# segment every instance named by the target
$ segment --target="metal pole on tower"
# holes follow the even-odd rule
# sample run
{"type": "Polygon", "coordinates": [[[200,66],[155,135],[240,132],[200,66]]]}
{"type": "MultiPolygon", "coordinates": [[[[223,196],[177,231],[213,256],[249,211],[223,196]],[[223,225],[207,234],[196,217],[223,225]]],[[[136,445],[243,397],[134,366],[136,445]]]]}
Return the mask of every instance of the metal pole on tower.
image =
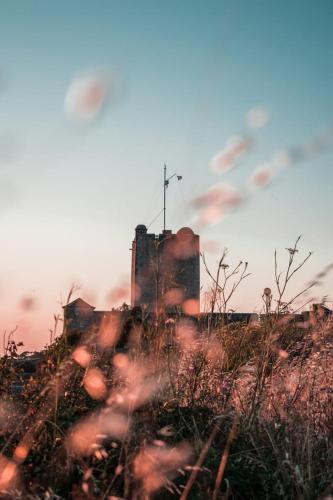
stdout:
{"type": "Polygon", "coordinates": [[[165,162],[164,165],[164,202],[163,209],[164,221],[163,228],[165,231],[166,227],[166,191],[169,185],[170,180],[176,176],[178,181],[182,180],[182,176],[177,174],[177,173],[172,174],[171,176],[167,178],[167,168],[165,162]]]}

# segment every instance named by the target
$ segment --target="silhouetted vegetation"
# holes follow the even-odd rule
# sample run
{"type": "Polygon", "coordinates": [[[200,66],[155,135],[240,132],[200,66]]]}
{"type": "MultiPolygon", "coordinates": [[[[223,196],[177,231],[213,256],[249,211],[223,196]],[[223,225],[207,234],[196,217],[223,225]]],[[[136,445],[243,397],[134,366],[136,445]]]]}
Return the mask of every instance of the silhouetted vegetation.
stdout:
{"type": "MultiPolygon", "coordinates": [[[[284,309],[284,290],[280,288],[276,313],[267,312],[261,320],[247,324],[225,322],[198,332],[197,323],[190,317],[161,318],[157,323],[134,322],[126,344],[121,334],[121,324],[102,324],[100,331],[86,331],[76,346],[70,346],[64,334],[45,349],[39,366],[27,376],[26,367],[19,360],[14,339],[1,360],[1,392],[0,421],[1,429],[0,482],[1,498],[146,499],[150,498],[213,499],[249,499],[285,498],[296,499],[331,498],[333,461],[333,321],[318,309],[300,323],[290,312],[292,302],[284,309]]],[[[213,280],[213,297],[219,297],[219,280],[213,280]]],[[[291,249],[288,269],[292,269],[296,246],[291,249]]],[[[222,306],[227,302],[222,295],[222,306]]]]}

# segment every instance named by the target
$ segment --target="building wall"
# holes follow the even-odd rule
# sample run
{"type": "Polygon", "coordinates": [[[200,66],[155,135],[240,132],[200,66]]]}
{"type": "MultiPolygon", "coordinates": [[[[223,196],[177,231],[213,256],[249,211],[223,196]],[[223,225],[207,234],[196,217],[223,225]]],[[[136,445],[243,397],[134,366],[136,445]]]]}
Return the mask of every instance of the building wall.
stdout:
{"type": "Polygon", "coordinates": [[[136,229],[135,238],[132,245],[132,261],[131,284],[131,307],[148,305],[149,310],[154,310],[156,299],[156,278],[157,274],[156,261],[156,253],[155,234],[147,233],[146,227],[140,224],[136,229]]]}
{"type": "Polygon", "coordinates": [[[169,302],[170,292],[179,291],[178,295],[183,297],[181,302],[190,299],[197,301],[197,312],[200,312],[199,302],[200,296],[200,265],[199,236],[194,234],[190,228],[183,228],[174,234],[169,229],[158,235],[147,233],[145,226],[139,225],[136,229],[135,237],[132,247],[131,305],[144,307],[148,311],[153,313],[163,311],[174,312],[176,304],[169,302]]]}

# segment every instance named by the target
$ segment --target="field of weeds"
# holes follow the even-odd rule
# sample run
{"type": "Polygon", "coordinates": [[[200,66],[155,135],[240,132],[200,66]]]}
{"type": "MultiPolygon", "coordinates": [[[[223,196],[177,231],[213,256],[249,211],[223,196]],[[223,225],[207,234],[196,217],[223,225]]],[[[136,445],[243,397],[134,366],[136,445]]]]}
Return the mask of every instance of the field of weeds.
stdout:
{"type": "Polygon", "coordinates": [[[297,298],[302,297],[332,266],[326,268],[300,292],[288,299],[289,283],[310,257],[310,253],[296,264],[299,239],[288,250],[286,270],[280,272],[275,253],[276,309],[272,308],[272,291],[266,288],[262,294],[266,313],[247,322],[232,322],[227,313],[229,300],[247,275],[248,264],[241,262],[231,269],[225,262],[227,251],[222,254],[215,276],[204,263],[211,280],[210,311],[200,318],[185,314],[146,317],[136,308],[105,316],[101,323],[86,329],[78,335],[64,317],[63,334],[52,341],[39,356],[36,370],[27,374],[24,357],[18,355],[19,344],[9,334],[0,366],[1,384],[0,427],[0,498],[51,499],[193,499],[332,499],[333,492],[333,314],[320,304],[301,316],[291,312],[297,298]]]}
{"type": "Polygon", "coordinates": [[[332,498],[333,442],[333,325],[331,320],[312,315],[311,321],[301,327],[294,322],[274,316],[252,324],[224,324],[199,332],[193,319],[184,317],[155,325],[133,324],[131,343],[122,349],[115,349],[113,342],[117,325],[106,324],[102,332],[87,332],[80,345],[70,346],[64,334],[46,349],[44,361],[39,370],[26,381],[20,394],[13,394],[12,385],[20,376],[9,353],[1,359],[1,435],[0,480],[1,498],[145,499],[152,498],[211,499],[332,498]],[[109,346],[106,339],[113,339],[109,346]]]}

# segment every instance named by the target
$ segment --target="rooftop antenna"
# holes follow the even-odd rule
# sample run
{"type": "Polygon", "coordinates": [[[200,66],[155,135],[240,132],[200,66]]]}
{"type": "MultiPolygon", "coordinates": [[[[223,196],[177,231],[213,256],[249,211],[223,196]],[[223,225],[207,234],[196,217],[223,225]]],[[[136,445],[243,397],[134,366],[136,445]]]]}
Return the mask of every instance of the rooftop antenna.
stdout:
{"type": "Polygon", "coordinates": [[[164,197],[163,213],[164,215],[163,220],[164,222],[163,227],[164,231],[166,228],[166,190],[169,185],[170,180],[174,177],[176,176],[178,181],[182,180],[182,176],[177,174],[177,173],[172,174],[171,176],[167,178],[167,168],[165,162],[164,164],[164,197]]]}

